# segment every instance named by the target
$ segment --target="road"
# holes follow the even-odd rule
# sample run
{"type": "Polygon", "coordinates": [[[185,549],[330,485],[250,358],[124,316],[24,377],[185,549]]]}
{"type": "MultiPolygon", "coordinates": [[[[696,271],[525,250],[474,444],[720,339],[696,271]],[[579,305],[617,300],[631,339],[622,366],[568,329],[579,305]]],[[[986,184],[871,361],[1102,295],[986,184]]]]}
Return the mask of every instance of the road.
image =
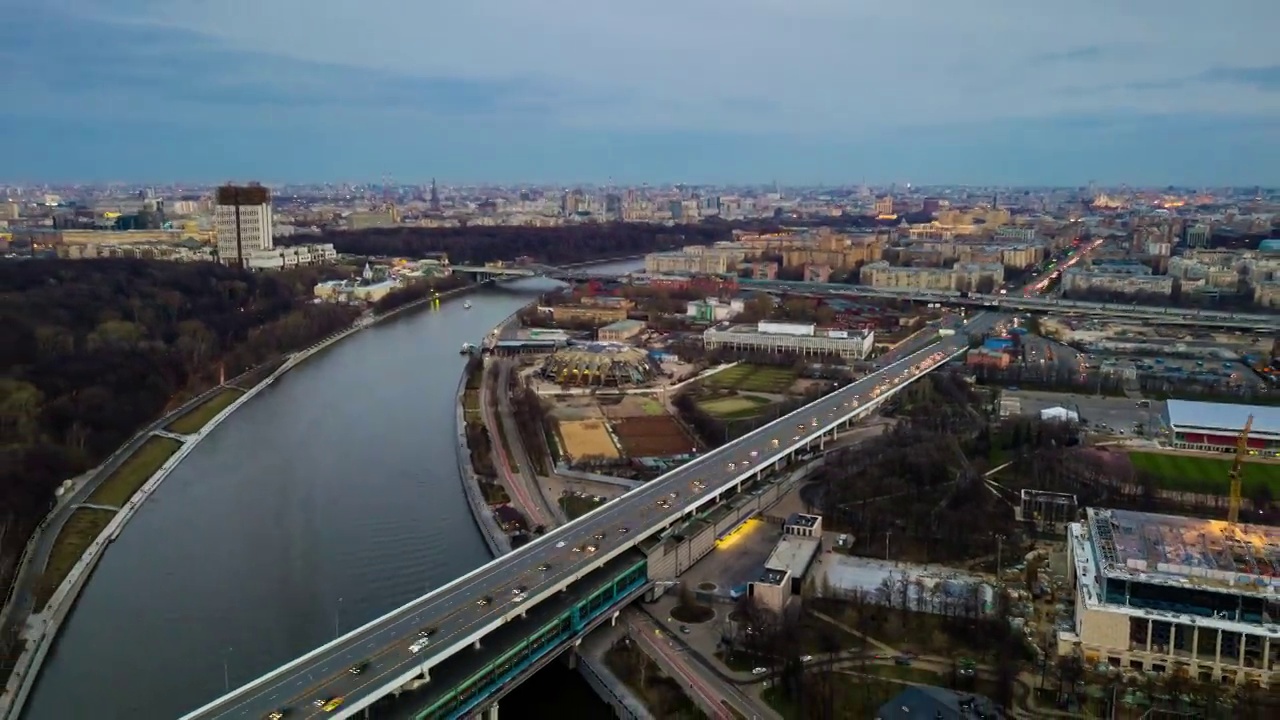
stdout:
{"type": "MultiPolygon", "coordinates": [[[[876,395],[908,383],[923,372],[912,368],[941,353],[944,357],[968,347],[967,335],[944,337],[909,356],[882,359],[881,369],[657,479],[575,521],[555,529],[532,542],[278,670],[247,687],[190,714],[186,718],[262,718],[273,710],[289,708],[290,719],[324,716],[311,702],[344,696],[347,708],[381,695],[384,686],[402,681],[418,668],[438,663],[520,612],[522,607],[513,591],[523,587],[531,605],[552,594],[606,560],[631,548],[652,529],[664,527],[711,501],[713,494],[752,478],[761,468],[807,446],[815,437],[876,395]],[[436,628],[429,646],[416,656],[407,649],[422,628],[436,628]],[[369,664],[362,674],[352,675],[347,669],[363,661],[369,664]]],[[[981,313],[970,320],[968,332],[984,333],[996,319],[981,313]]]]}
{"type": "MultiPolygon", "coordinates": [[[[523,478],[523,473],[528,466],[527,457],[520,460],[520,473],[514,477],[510,470],[511,460],[507,455],[502,436],[505,433],[509,441],[519,438],[518,434],[514,436],[509,434],[512,428],[509,413],[499,412],[499,418],[495,418],[492,402],[495,394],[500,398],[506,394],[499,382],[496,388],[490,378],[489,368],[487,366],[482,373],[480,396],[480,404],[483,422],[489,431],[492,449],[497,458],[496,467],[508,492],[525,514],[532,528],[539,525],[546,526],[547,520],[540,506],[535,503],[523,478]]],[[[524,453],[521,445],[518,450],[512,450],[520,456],[524,453]]],[[[513,449],[516,443],[512,442],[513,449]]]]}
{"type": "Polygon", "coordinates": [[[635,639],[667,675],[681,683],[688,693],[695,695],[694,701],[714,718],[729,718],[731,713],[726,712],[722,703],[726,703],[743,716],[754,720],[778,718],[778,714],[758,700],[750,697],[736,685],[726,682],[714,674],[701,662],[687,662],[690,652],[682,645],[678,645],[666,636],[666,632],[643,614],[635,611],[628,611],[623,616],[635,639]]]}
{"type": "Polygon", "coordinates": [[[550,504],[533,469],[533,465],[528,456],[523,437],[516,423],[510,394],[512,362],[502,359],[497,359],[493,361],[498,363],[498,377],[496,390],[498,401],[498,412],[502,427],[513,456],[511,459],[516,467],[516,472],[512,473],[511,483],[521,485],[523,494],[530,502],[535,503],[541,518],[538,523],[548,528],[558,524],[559,515],[550,504]]]}

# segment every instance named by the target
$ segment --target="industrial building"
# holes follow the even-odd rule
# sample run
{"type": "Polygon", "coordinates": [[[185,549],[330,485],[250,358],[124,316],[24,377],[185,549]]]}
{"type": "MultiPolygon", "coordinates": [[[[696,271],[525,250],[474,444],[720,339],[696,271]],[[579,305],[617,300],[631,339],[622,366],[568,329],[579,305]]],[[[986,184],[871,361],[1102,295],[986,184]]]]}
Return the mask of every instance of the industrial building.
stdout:
{"type": "Polygon", "coordinates": [[[1239,438],[1249,417],[1254,417],[1247,442],[1251,455],[1280,456],[1280,408],[1274,407],[1179,400],[1167,400],[1164,419],[1170,431],[1170,444],[1177,448],[1207,451],[1235,452],[1239,438]]]}
{"type": "Polygon", "coordinates": [[[874,332],[870,330],[818,330],[814,324],[784,323],[761,321],[755,325],[730,326],[722,325],[705,330],[703,336],[706,349],[726,348],[743,351],[792,352],[805,356],[817,356],[838,355],[847,360],[863,360],[870,354],[874,346],[874,332]]]}
{"type": "Polygon", "coordinates": [[[1067,525],[1069,578],[1075,598],[1073,628],[1058,632],[1058,653],[1081,652],[1087,665],[1102,663],[1136,672],[1181,673],[1199,681],[1271,686],[1280,657],[1280,528],[1127,511],[1089,508],[1084,521],[1067,525]]]}
{"type": "Polygon", "coordinates": [[[626,345],[603,343],[591,343],[582,345],[573,345],[557,352],[546,359],[541,370],[542,377],[562,385],[585,387],[615,387],[639,385],[652,381],[659,368],[645,351],[626,345]]]}

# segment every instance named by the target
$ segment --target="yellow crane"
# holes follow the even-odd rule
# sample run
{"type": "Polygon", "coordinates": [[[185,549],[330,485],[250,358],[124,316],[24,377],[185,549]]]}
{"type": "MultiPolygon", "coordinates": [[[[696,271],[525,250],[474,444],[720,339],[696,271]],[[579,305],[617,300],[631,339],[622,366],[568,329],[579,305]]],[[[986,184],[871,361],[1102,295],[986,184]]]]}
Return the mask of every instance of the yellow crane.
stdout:
{"type": "Polygon", "coordinates": [[[1234,462],[1229,473],[1230,489],[1229,501],[1228,522],[1233,525],[1238,523],[1241,503],[1242,487],[1241,476],[1243,464],[1248,452],[1248,437],[1254,418],[1251,414],[1238,438],[1234,462]]]}

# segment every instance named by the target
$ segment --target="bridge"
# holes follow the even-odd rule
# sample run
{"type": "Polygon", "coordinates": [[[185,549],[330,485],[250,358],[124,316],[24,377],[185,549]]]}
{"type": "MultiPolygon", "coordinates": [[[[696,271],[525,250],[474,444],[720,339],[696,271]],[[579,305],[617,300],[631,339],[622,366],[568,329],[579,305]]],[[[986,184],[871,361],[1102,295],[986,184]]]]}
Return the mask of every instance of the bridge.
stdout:
{"type": "Polygon", "coordinates": [[[385,696],[405,693],[392,704],[414,704],[403,716],[418,718],[460,718],[484,709],[496,716],[495,703],[524,676],[641,594],[652,591],[653,583],[672,580],[695,559],[687,552],[668,552],[664,532],[767,478],[860,419],[910,383],[968,349],[968,335],[988,332],[998,318],[981,312],[962,325],[957,321],[882,359],[879,370],[761,428],[672,471],[490,563],[347,634],[186,715],[184,720],[262,718],[281,710],[289,718],[350,717],[385,696]],[[327,713],[319,707],[338,698],[343,700],[327,713]]]}
{"type": "Polygon", "coordinates": [[[453,265],[449,269],[455,274],[461,274],[479,282],[537,277],[545,277],[556,280],[567,281],[583,281],[597,278],[608,279],[616,279],[622,277],[625,273],[606,273],[591,270],[590,266],[598,263],[590,262],[560,267],[541,264],[510,265],[499,263],[486,264],[481,266],[453,265]]]}
{"type": "Polygon", "coordinates": [[[770,293],[788,293],[821,296],[848,296],[932,302],[950,305],[961,305],[1014,312],[1051,312],[1059,314],[1076,314],[1108,317],[1158,320],[1167,325],[1192,325],[1247,329],[1255,331],[1280,331],[1280,315],[1240,313],[1236,312],[1132,304],[1079,301],[1056,298],[970,293],[954,291],[906,290],[877,289],[864,286],[792,281],[758,280],[742,279],[738,285],[744,289],[770,293]]]}

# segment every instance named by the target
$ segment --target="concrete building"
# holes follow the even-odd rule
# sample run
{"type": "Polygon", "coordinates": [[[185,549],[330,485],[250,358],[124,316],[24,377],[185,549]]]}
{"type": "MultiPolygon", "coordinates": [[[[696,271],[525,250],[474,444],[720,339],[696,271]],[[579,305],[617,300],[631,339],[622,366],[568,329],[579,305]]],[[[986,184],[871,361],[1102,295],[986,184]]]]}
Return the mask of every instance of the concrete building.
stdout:
{"type": "Polygon", "coordinates": [[[784,522],[783,529],[784,535],[812,538],[822,538],[822,516],[804,513],[794,513],[784,522]]]}
{"type": "Polygon", "coordinates": [[[274,249],[272,229],[272,210],[269,190],[254,182],[246,186],[226,185],[218,188],[215,195],[214,227],[219,259],[226,264],[240,264],[242,256],[247,259],[252,252],[274,249]]]}
{"type": "Polygon", "coordinates": [[[767,261],[757,261],[755,262],[747,263],[743,266],[748,272],[750,278],[754,280],[776,280],[779,267],[777,262],[767,261]]]}
{"type": "Polygon", "coordinates": [[[328,263],[336,260],[337,254],[334,246],[330,243],[323,244],[288,246],[250,252],[245,254],[245,266],[252,270],[278,270],[304,266],[328,263]]]}
{"type": "Polygon", "coordinates": [[[614,307],[583,305],[560,305],[552,308],[553,319],[558,322],[565,321],[571,322],[584,320],[596,323],[612,323],[627,319],[628,309],[621,307],[614,307]]]}
{"type": "Polygon", "coordinates": [[[1067,292],[1102,292],[1124,294],[1144,294],[1164,296],[1171,295],[1175,278],[1168,275],[1155,276],[1151,274],[1150,268],[1136,263],[1099,265],[1088,267],[1072,267],[1062,272],[1062,289],[1067,292]]]}
{"type": "Polygon", "coordinates": [[[705,346],[709,349],[726,348],[747,351],[782,352],[794,352],[804,356],[838,355],[847,360],[864,360],[871,352],[874,346],[874,332],[870,330],[857,331],[841,330],[830,330],[820,331],[812,324],[777,323],[762,321],[754,326],[728,326],[722,325],[708,329],[703,334],[705,346]]]}
{"type": "Polygon", "coordinates": [[[1067,525],[1069,580],[1075,597],[1074,626],[1057,634],[1058,653],[1080,652],[1086,665],[1104,664],[1133,671],[1161,674],[1179,673],[1204,682],[1272,687],[1280,661],[1280,627],[1274,623],[1280,615],[1280,528],[1127,511],[1088,508],[1085,521],[1067,525]]]}
{"type": "Polygon", "coordinates": [[[1004,266],[999,263],[957,263],[953,268],[935,267],[906,267],[892,266],[886,260],[866,265],[861,270],[860,277],[862,284],[881,289],[916,290],[933,290],[948,291],[952,290],[979,291],[988,286],[993,289],[1004,282],[1004,266]]]}
{"type": "Polygon", "coordinates": [[[806,282],[817,283],[826,283],[830,281],[833,271],[831,265],[817,264],[806,264],[804,268],[803,280],[806,282]]]}
{"type": "Polygon", "coordinates": [[[805,537],[793,534],[784,534],[766,561],[762,572],[758,579],[749,583],[748,594],[760,608],[769,610],[781,616],[792,599],[800,595],[805,578],[821,547],[820,538],[805,537]]]}
{"type": "Polygon", "coordinates": [[[729,320],[745,310],[745,302],[739,298],[734,298],[727,301],[722,301],[716,298],[708,298],[703,300],[690,301],[687,305],[686,316],[700,322],[721,322],[729,320]]]}
{"type": "Polygon", "coordinates": [[[598,330],[598,339],[603,342],[623,342],[637,336],[645,330],[646,325],[643,321],[626,319],[618,321],[605,326],[598,330]]]}

